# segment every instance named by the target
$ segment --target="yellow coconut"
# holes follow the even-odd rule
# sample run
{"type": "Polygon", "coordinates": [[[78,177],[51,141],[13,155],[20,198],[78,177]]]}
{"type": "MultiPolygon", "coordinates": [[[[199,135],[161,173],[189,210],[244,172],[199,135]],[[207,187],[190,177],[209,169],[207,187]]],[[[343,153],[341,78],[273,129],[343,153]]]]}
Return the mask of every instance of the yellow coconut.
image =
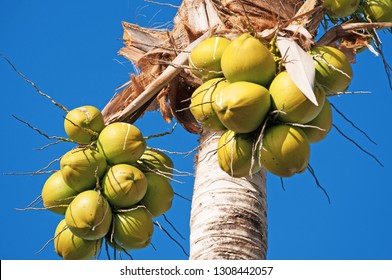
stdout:
{"type": "Polygon", "coordinates": [[[330,93],[341,92],[346,91],[350,84],[353,76],[353,72],[350,63],[344,53],[338,49],[333,47],[327,46],[314,47],[310,52],[315,62],[316,72],[316,83],[322,87],[326,93],[330,93]]]}
{"type": "Polygon", "coordinates": [[[97,139],[99,134],[105,126],[103,115],[99,109],[93,106],[86,105],[74,109],[68,112],[65,118],[64,123],[64,127],[65,131],[69,138],[80,144],[88,144],[97,139]]]}
{"type": "Polygon", "coordinates": [[[116,122],[106,126],[100,134],[97,142],[97,146],[100,153],[102,153],[108,162],[113,165],[122,163],[129,164],[135,163],[140,157],[144,152],[146,148],[146,143],[139,129],[135,126],[131,124],[122,122],[116,122]]]}
{"type": "Polygon", "coordinates": [[[105,236],[108,232],[111,225],[112,215],[111,207],[105,198],[95,190],[87,190],[77,195],[67,208],[65,215],[66,224],[73,234],[81,238],[88,240],[96,240],[105,236]]]}
{"type": "Polygon", "coordinates": [[[323,3],[328,15],[333,18],[338,18],[347,17],[354,13],[358,8],[361,1],[362,0],[324,0],[324,2],[323,3]]]}
{"type": "Polygon", "coordinates": [[[135,166],[144,172],[154,172],[160,174],[166,178],[170,180],[173,176],[174,164],[170,157],[163,152],[159,150],[151,148],[147,148],[143,154],[137,162],[135,166]]]}
{"type": "Polygon", "coordinates": [[[189,59],[189,66],[193,74],[205,81],[211,79],[218,77],[223,77],[221,66],[221,58],[224,51],[231,41],[228,39],[221,37],[212,37],[205,40],[200,43],[194,48],[190,54],[189,59]]]}
{"type": "Polygon", "coordinates": [[[147,181],[145,176],[142,171],[135,167],[127,164],[118,164],[111,167],[105,175],[102,180],[101,184],[104,196],[107,199],[111,206],[118,208],[124,208],[129,207],[139,202],[143,198],[146,193],[147,189],[147,181]]]}
{"type": "Polygon", "coordinates": [[[127,250],[123,248],[115,242],[110,233],[105,237],[106,244],[107,244],[116,251],[119,252],[126,252],[127,250]]]}
{"type": "Polygon", "coordinates": [[[53,174],[46,180],[44,185],[42,189],[41,195],[44,207],[50,211],[59,214],[64,214],[68,206],[73,199],[78,193],[78,192],[73,189],[66,184],[62,176],[61,171],[58,171],[53,174]]]}
{"type": "Polygon", "coordinates": [[[363,4],[363,5],[365,12],[366,17],[370,19],[373,22],[392,22],[392,0],[365,0],[363,4]]]}
{"type": "Polygon", "coordinates": [[[225,78],[231,83],[240,81],[244,81],[256,83],[266,87],[268,87],[275,74],[276,66],[275,61],[273,56],[266,46],[257,39],[247,32],[232,41],[223,53],[221,60],[221,65],[225,78]]]}
{"type": "Polygon", "coordinates": [[[271,100],[269,91],[264,86],[249,82],[235,82],[221,89],[215,96],[214,109],[223,125],[228,129],[238,133],[248,133],[257,129],[263,122],[271,106],[271,100]]]}
{"type": "Polygon", "coordinates": [[[154,229],[154,227],[151,215],[144,207],[138,207],[127,211],[119,212],[114,214],[114,220],[113,239],[119,246],[125,250],[140,249],[146,247],[151,243],[151,239],[154,229]]]}
{"type": "Polygon", "coordinates": [[[102,239],[94,240],[89,240],[83,239],[73,234],[69,229],[66,224],[65,219],[62,219],[56,228],[54,238],[54,247],[57,254],[65,260],[86,260],[94,258],[100,251],[102,243],[102,239]]]}
{"type": "Polygon", "coordinates": [[[170,183],[162,176],[158,174],[151,172],[146,172],[145,175],[147,179],[148,184],[147,191],[145,195],[141,201],[142,204],[146,207],[153,217],[156,217],[161,215],[168,211],[171,207],[174,196],[174,192],[172,187],[170,183]]]}
{"type": "Polygon", "coordinates": [[[316,87],[314,92],[319,106],[314,105],[301,91],[294,83],[290,77],[287,71],[282,71],[274,79],[269,89],[272,99],[272,106],[274,110],[279,110],[282,112],[278,114],[278,119],[284,122],[293,123],[299,123],[303,124],[309,122],[317,116],[321,110],[325,99],[325,94],[320,88],[316,87]]]}
{"type": "Polygon", "coordinates": [[[105,159],[102,154],[91,148],[77,148],[68,152],[61,158],[60,163],[60,167],[61,173],[66,184],[70,187],[76,191],[81,192],[85,190],[93,188],[99,180],[106,173],[107,163],[105,159]]]}
{"type": "Polygon", "coordinates": [[[263,138],[262,145],[260,148],[260,159],[263,166],[271,173],[281,177],[290,177],[297,173],[301,173],[305,171],[310,157],[310,145],[304,132],[299,128],[292,127],[287,125],[275,125],[266,130],[263,138]]]}
{"type": "Polygon", "coordinates": [[[328,100],[325,100],[325,102],[321,111],[317,117],[305,125],[311,126],[313,127],[303,127],[302,129],[303,131],[306,135],[310,143],[313,143],[318,142],[324,139],[332,128],[332,111],[331,106],[328,100]]]}
{"type": "Polygon", "coordinates": [[[231,176],[234,177],[242,177],[250,175],[255,173],[261,169],[261,164],[258,157],[258,152],[255,147],[255,143],[256,139],[254,134],[242,134],[236,133],[230,130],[226,130],[221,136],[218,145],[217,158],[218,156],[218,163],[221,169],[231,176]]]}
{"type": "Polygon", "coordinates": [[[225,129],[224,125],[222,124],[213,108],[213,103],[217,94],[225,87],[230,84],[227,81],[221,78],[215,78],[208,81],[204,83],[193,92],[191,99],[190,110],[195,118],[202,126],[206,130],[217,131],[225,129]]]}

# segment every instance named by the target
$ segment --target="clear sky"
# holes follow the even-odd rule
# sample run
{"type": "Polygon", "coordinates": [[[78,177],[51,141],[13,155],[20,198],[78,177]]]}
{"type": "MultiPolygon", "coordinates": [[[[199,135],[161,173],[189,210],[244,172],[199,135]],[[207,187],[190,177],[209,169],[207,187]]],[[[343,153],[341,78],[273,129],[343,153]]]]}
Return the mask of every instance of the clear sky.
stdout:
{"type": "MultiPolygon", "coordinates": [[[[267,177],[269,240],[268,259],[392,259],[392,184],[390,179],[392,162],[390,107],[392,96],[381,58],[366,51],[358,56],[350,91],[370,91],[370,94],[352,95],[330,98],[332,103],[377,143],[373,144],[334,111],[334,124],[382,162],[384,167],[333,129],[324,141],[312,146],[310,162],[331,200],[331,205],[308,172],[284,181],[285,191],[281,188],[280,179],[272,175],[267,177]]],[[[122,20],[148,27],[155,27],[169,22],[176,12],[175,8],[161,6],[139,0],[99,1],[0,0],[0,52],[9,58],[22,73],[35,82],[41,90],[69,109],[84,105],[92,105],[103,108],[113,95],[116,88],[126,82],[134,66],[116,53],[122,46],[122,20]]],[[[65,136],[63,129],[64,111],[56,107],[20,78],[4,60],[0,59],[0,93],[2,97],[1,123],[2,133],[0,138],[3,158],[0,165],[0,186],[2,191],[1,218],[0,259],[60,259],[54,251],[52,242],[38,254],[39,249],[53,237],[55,228],[62,216],[46,211],[20,211],[15,208],[24,208],[38,196],[48,175],[3,175],[10,172],[19,173],[35,171],[47,165],[70,149],[72,145],[63,143],[41,150],[35,150],[51,142],[12,117],[17,116],[50,135],[65,136]]],[[[188,259],[182,249],[157,227],[152,240],[156,250],[152,247],[130,252],[135,259],[188,259]]],[[[185,239],[181,238],[162,217],[158,220],[189,253],[189,222],[190,202],[176,195],[173,207],[166,215],[185,239]]],[[[198,145],[197,138],[178,127],[172,135],[147,142],[149,146],[180,152],[189,151],[198,145]]],[[[145,136],[169,131],[173,125],[162,122],[159,113],[148,113],[136,123],[145,136]]],[[[193,156],[173,155],[176,169],[193,173],[193,156]]],[[[173,183],[175,191],[188,198],[192,197],[193,177],[183,177],[183,184],[173,183]]],[[[392,35],[381,31],[386,57],[392,65],[392,35]]],[[[178,5],[180,0],[168,0],[173,4],[178,5]]],[[[54,163],[51,169],[58,169],[58,163],[54,163]]],[[[104,250],[99,258],[107,258],[104,250]]]]}

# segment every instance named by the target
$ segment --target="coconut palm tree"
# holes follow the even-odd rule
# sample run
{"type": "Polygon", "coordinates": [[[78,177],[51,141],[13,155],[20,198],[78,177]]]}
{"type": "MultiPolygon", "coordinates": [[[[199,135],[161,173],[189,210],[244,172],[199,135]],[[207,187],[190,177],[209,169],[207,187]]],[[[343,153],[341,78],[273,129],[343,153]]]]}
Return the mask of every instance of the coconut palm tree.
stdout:
{"type": "MultiPolygon", "coordinates": [[[[204,130],[198,124],[188,109],[191,93],[203,82],[188,71],[186,67],[189,53],[199,42],[213,34],[233,38],[244,32],[256,33],[270,42],[276,35],[293,38],[305,50],[315,43],[314,39],[324,14],[322,1],[312,0],[305,1],[299,0],[183,0],[174,19],[174,27],[172,31],[150,29],[123,22],[124,34],[123,38],[125,46],[118,53],[130,60],[140,71],[138,75],[132,75],[119,94],[112,99],[103,110],[106,122],[122,121],[133,122],[146,111],[159,109],[164,119],[169,121],[174,117],[188,132],[200,134],[200,144],[195,166],[196,174],[191,212],[190,259],[265,259],[267,250],[267,219],[266,178],[264,170],[251,176],[234,179],[219,168],[216,155],[217,143],[220,134],[204,130]]],[[[328,33],[322,39],[324,44],[329,44],[350,33],[347,27],[340,30],[328,33]]]]}

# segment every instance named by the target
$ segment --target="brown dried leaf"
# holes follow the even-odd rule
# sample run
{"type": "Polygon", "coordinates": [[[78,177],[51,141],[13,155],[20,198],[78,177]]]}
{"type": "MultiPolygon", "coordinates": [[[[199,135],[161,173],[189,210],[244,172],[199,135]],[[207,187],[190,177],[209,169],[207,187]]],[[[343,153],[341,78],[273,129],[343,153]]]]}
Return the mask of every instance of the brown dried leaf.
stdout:
{"type": "Polygon", "coordinates": [[[172,121],[173,115],[170,106],[167,102],[168,97],[167,97],[169,90],[168,88],[164,89],[163,89],[160,94],[158,94],[157,98],[159,105],[160,111],[163,118],[167,123],[170,123],[172,121]]]}
{"type": "Polygon", "coordinates": [[[278,36],[277,41],[277,45],[281,54],[284,59],[286,69],[289,75],[295,84],[309,100],[317,106],[318,106],[318,103],[314,93],[315,69],[315,65],[312,57],[306,52],[292,39],[278,36]]]}
{"type": "Polygon", "coordinates": [[[190,103],[190,98],[195,89],[187,84],[185,80],[180,77],[176,77],[169,85],[169,89],[168,96],[170,104],[171,110],[178,122],[189,132],[197,134],[201,132],[201,128],[198,123],[193,116],[189,109],[190,103]]]}

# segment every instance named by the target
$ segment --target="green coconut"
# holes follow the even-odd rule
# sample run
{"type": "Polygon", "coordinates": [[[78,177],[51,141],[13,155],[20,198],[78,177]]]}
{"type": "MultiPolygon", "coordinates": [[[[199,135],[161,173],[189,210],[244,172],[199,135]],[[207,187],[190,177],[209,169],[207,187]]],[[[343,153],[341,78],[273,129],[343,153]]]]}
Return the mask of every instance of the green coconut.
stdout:
{"type": "Polygon", "coordinates": [[[316,87],[314,91],[318,105],[313,104],[301,91],[295,84],[290,77],[287,71],[282,71],[274,79],[269,89],[272,99],[272,106],[274,110],[279,110],[282,112],[278,114],[278,119],[284,122],[291,123],[298,123],[303,124],[309,122],[317,116],[321,110],[325,100],[325,94],[320,88],[316,87]]]}
{"type": "Polygon", "coordinates": [[[123,208],[129,207],[139,202],[143,198],[146,193],[147,189],[147,180],[145,176],[142,171],[135,167],[131,165],[125,164],[118,164],[111,167],[107,172],[103,178],[101,184],[104,195],[112,207],[123,208]]]}
{"type": "Polygon", "coordinates": [[[140,130],[135,126],[131,124],[122,122],[116,122],[106,126],[100,134],[97,142],[97,146],[100,153],[102,153],[108,162],[113,165],[122,163],[127,164],[131,164],[136,162],[144,152],[146,148],[146,143],[140,130]]]}
{"type": "Polygon", "coordinates": [[[203,129],[208,130],[215,131],[224,130],[225,128],[219,119],[213,107],[213,103],[217,94],[225,87],[230,84],[226,80],[219,78],[208,80],[208,81],[204,83],[193,92],[191,99],[190,110],[193,115],[198,122],[202,125],[203,129]]]}
{"type": "Polygon", "coordinates": [[[162,176],[158,174],[151,172],[146,172],[145,175],[147,179],[148,184],[147,191],[145,195],[141,201],[142,204],[146,207],[153,217],[156,217],[161,215],[168,211],[171,207],[174,196],[174,192],[172,187],[170,183],[162,176]]]}
{"type": "Polygon", "coordinates": [[[163,152],[159,150],[151,148],[147,148],[136,164],[137,167],[144,172],[150,172],[148,171],[154,172],[160,174],[166,178],[170,180],[173,176],[174,164],[170,157],[163,152]]]}
{"type": "Polygon", "coordinates": [[[307,167],[310,155],[310,145],[304,132],[299,128],[286,125],[275,125],[266,130],[262,141],[262,145],[260,148],[260,160],[263,166],[271,173],[281,177],[290,177],[297,173],[301,173],[305,171],[307,167]]]}
{"type": "Polygon", "coordinates": [[[115,242],[110,234],[109,235],[105,237],[105,240],[108,245],[116,251],[119,252],[126,252],[127,250],[123,248],[115,242]]]}
{"type": "Polygon", "coordinates": [[[324,0],[323,4],[326,10],[328,15],[333,18],[338,18],[347,17],[354,13],[358,8],[361,1],[362,0],[324,0]]]}
{"type": "Polygon", "coordinates": [[[314,119],[305,125],[311,126],[313,127],[303,127],[302,129],[303,131],[306,135],[310,143],[313,143],[318,142],[324,139],[330,131],[332,127],[332,111],[331,106],[328,100],[325,100],[325,102],[321,111],[315,119],[314,119]]]}
{"type": "Polygon", "coordinates": [[[56,228],[54,238],[54,247],[57,254],[62,258],[66,260],[86,260],[94,258],[101,250],[102,243],[102,239],[94,240],[87,240],[79,237],[72,233],[68,227],[67,227],[65,219],[62,219],[56,228]]]}
{"type": "Polygon", "coordinates": [[[275,74],[276,66],[275,61],[273,56],[266,46],[257,39],[247,32],[232,41],[227,47],[223,53],[221,60],[221,67],[225,77],[231,83],[240,81],[244,81],[256,83],[266,87],[268,87],[275,74]]]}
{"type": "Polygon", "coordinates": [[[69,138],[80,144],[88,144],[96,140],[99,134],[105,126],[103,115],[99,109],[93,106],[86,105],[74,109],[68,112],[65,118],[64,123],[64,127],[65,131],[69,138]]]}
{"type": "Polygon", "coordinates": [[[41,195],[44,207],[50,211],[59,214],[65,214],[67,208],[70,203],[73,199],[78,193],[78,192],[73,189],[66,184],[62,176],[61,171],[58,171],[53,174],[46,180],[44,185],[42,189],[41,195]]]}
{"type": "Polygon", "coordinates": [[[218,117],[224,126],[228,129],[238,133],[248,133],[257,129],[263,122],[271,106],[271,100],[269,91],[264,87],[254,83],[240,81],[242,82],[235,82],[225,87],[216,94],[213,106],[218,117]]]}
{"type": "Polygon", "coordinates": [[[61,173],[66,184],[77,192],[81,192],[85,190],[93,188],[99,180],[106,173],[107,163],[105,159],[102,154],[91,148],[77,148],[68,152],[61,158],[60,163],[60,167],[61,173]]]}
{"type": "Polygon", "coordinates": [[[189,66],[193,74],[205,81],[211,79],[219,77],[223,77],[221,66],[221,58],[224,51],[231,41],[228,39],[221,37],[212,37],[207,39],[206,39],[197,45],[192,51],[189,56],[189,66]]]}
{"type": "Polygon", "coordinates": [[[365,12],[366,17],[372,21],[373,22],[392,22],[392,0],[365,0],[363,4],[363,5],[365,12]]]}
{"type": "Polygon", "coordinates": [[[350,84],[353,76],[353,72],[349,61],[343,52],[336,48],[328,46],[322,46],[313,48],[310,52],[315,62],[316,72],[316,83],[322,87],[326,93],[333,93],[346,91],[350,84]]]}
{"type": "Polygon", "coordinates": [[[236,133],[230,130],[226,130],[221,136],[219,140],[217,154],[219,167],[228,174],[233,177],[242,177],[250,175],[255,173],[261,170],[261,164],[257,155],[259,153],[255,147],[255,134],[242,134],[236,133]]]}
{"type": "Polygon", "coordinates": [[[114,220],[113,239],[119,246],[125,250],[138,249],[144,248],[148,246],[151,242],[151,238],[154,231],[154,227],[151,215],[144,207],[139,207],[122,212],[114,213],[114,220]]]}
{"type": "Polygon", "coordinates": [[[81,238],[88,240],[96,240],[102,238],[108,233],[112,220],[112,213],[111,208],[108,202],[101,194],[94,190],[88,190],[78,194],[70,204],[67,209],[65,216],[66,224],[73,234],[81,238]]]}

